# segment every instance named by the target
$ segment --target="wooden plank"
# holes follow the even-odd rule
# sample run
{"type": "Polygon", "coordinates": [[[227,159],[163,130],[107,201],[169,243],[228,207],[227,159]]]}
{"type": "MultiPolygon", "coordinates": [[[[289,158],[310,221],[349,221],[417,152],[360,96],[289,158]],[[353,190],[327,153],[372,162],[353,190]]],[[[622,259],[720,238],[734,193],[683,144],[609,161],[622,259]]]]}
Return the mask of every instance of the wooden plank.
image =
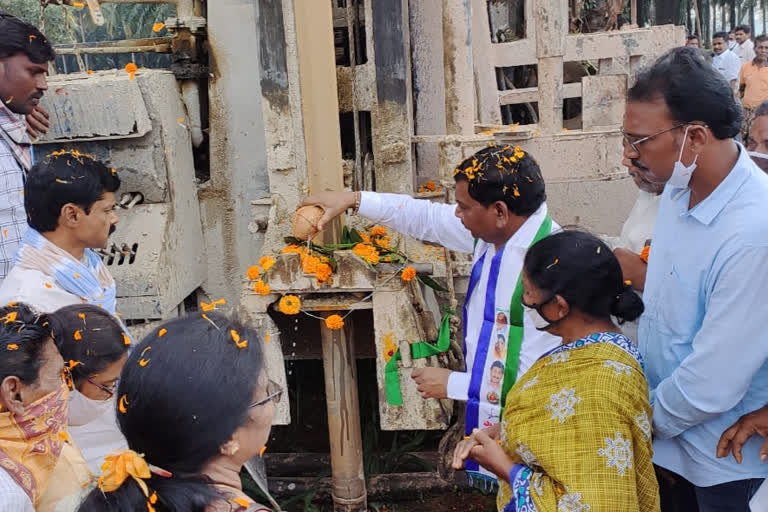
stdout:
{"type": "Polygon", "coordinates": [[[620,56],[658,55],[676,43],[682,45],[685,41],[685,28],[667,25],[652,28],[589,34],[571,35],[566,36],[566,49],[564,57],[565,61],[595,60],[620,56]]]}
{"type": "MultiPolygon", "coordinates": [[[[437,472],[424,472],[420,473],[403,473],[374,475],[369,478],[367,487],[369,500],[391,500],[395,496],[401,499],[407,499],[411,497],[419,497],[425,494],[448,493],[454,490],[456,482],[442,479],[437,472]]],[[[270,493],[277,497],[284,497],[288,498],[314,491],[314,500],[327,500],[331,494],[331,478],[295,477],[292,478],[268,478],[268,484],[270,493]]]]}
{"type": "MultiPolygon", "coordinates": [[[[516,104],[539,101],[539,87],[531,88],[517,89],[505,91],[500,91],[498,95],[500,105],[516,104]]],[[[582,83],[571,83],[562,85],[562,98],[572,98],[581,97],[582,93],[582,83]]]]}

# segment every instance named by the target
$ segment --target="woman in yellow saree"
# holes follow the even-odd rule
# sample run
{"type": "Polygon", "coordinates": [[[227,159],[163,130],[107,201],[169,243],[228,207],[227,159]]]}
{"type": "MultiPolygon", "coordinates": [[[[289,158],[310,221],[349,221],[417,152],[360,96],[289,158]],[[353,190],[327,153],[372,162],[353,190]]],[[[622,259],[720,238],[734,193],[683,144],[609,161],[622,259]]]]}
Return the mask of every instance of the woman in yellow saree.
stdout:
{"type": "Polygon", "coordinates": [[[523,304],[537,328],[562,337],[563,344],[541,357],[515,385],[508,394],[500,425],[496,429],[476,430],[456,447],[453,467],[460,469],[467,457],[498,474],[500,485],[497,501],[498,510],[505,512],[603,512],[656,511],[660,509],[657,483],[652,465],[651,410],[641,356],[631,341],[621,334],[611,317],[632,321],[643,312],[642,301],[623,280],[620,266],[609,248],[594,236],[579,231],[564,231],[544,239],[531,247],[526,255],[523,272],[523,304]]]}

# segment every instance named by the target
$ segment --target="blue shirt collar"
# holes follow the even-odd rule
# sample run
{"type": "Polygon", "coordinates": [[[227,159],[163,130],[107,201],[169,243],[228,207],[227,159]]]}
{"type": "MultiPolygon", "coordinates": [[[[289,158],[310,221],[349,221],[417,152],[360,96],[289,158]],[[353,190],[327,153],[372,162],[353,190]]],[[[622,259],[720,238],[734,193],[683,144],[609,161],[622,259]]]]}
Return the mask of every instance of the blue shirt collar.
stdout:
{"type": "Polygon", "coordinates": [[[691,209],[688,208],[690,197],[690,189],[684,189],[668,187],[671,200],[677,204],[680,216],[689,215],[705,225],[709,225],[733,198],[743,184],[751,174],[755,165],[742,145],[738,141],[739,157],[734,167],[724,179],[709,196],[691,209]]]}

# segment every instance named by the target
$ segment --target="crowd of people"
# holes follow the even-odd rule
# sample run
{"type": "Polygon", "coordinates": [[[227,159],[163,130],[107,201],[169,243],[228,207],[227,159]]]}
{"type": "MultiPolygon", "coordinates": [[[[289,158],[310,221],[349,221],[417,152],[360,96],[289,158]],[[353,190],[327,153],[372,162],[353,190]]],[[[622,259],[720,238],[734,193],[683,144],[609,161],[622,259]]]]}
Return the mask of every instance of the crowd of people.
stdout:
{"type": "MultiPolygon", "coordinates": [[[[465,471],[474,485],[496,490],[499,511],[748,511],[768,474],[768,442],[768,348],[761,345],[760,295],[768,286],[768,222],[760,213],[768,198],[768,104],[755,106],[745,146],[738,142],[745,112],[735,91],[735,82],[750,86],[742,65],[739,76],[728,50],[728,34],[719,33],[712,63],[691,47],[672,50],[639,75],[628,93],[623,129],[623,163],[640,192],[619,238],[599,237],[579,229],[560,227],[547,208],[545,180],[535,157],[520,146],[493,144],[459,163],[454,172],[456,204],[440,204],[403,195],[368,192],[323,192],[305,199],[303,204],[323,207],[319,228],[347,210],[399,232],[474,256],[463,312],[465,371],[428,367],[411,372],[422,397],[465,401],[465,436],[454,449],[453,468],[465,471]]],[[[0,268],[0,440],[0,511],[266,511],[243,491],[239,473],[245,462],[263,452],[282,389],[268,378],[259,334],[252,327],[216,310],[173,319],[134,341],[116,312],[116,283],[94,250],[105,247],[118,222],[115,194],[121,183],[116,171],[77,150],[60,150],[32,159],[30,135],[46,130],[47,116],[37,106],[46,89],[46,70],[55,53],[41,31],[11,16],[0,15],[0,268]]],[[[755,60],[768,55],[768,45],[757,39],[755,60]]],[[[742,26],[734,34],[740,49],[746,42],[742,26]]]]}

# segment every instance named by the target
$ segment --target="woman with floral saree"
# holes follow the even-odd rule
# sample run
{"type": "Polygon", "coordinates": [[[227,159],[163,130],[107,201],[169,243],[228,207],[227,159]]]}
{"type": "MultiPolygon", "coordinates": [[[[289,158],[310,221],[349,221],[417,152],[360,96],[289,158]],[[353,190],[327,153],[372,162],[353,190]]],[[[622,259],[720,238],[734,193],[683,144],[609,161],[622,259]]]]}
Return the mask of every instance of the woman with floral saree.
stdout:
{"type": "Polygon", "coordinates": [[[468,457],[496,473],[501,484],[497,500],[498,510],[505,512],[600,512],[659,511],[659,494],[652,463],[651,410],[641,356],[631,341],[621,334],[610,317],[631,321],[643,312],[642,301],[623,280],[621,267],[609,248],[594,236],[579,231],[564,231],[541,240],[529,249],[523,267],[523,303],[537,328],[562,337],[562,345],[542,356],[509,392],[501,423],[495,428],[475,431],[457,446],[454,456],[454,468],[460,469],[468,457]]]}

